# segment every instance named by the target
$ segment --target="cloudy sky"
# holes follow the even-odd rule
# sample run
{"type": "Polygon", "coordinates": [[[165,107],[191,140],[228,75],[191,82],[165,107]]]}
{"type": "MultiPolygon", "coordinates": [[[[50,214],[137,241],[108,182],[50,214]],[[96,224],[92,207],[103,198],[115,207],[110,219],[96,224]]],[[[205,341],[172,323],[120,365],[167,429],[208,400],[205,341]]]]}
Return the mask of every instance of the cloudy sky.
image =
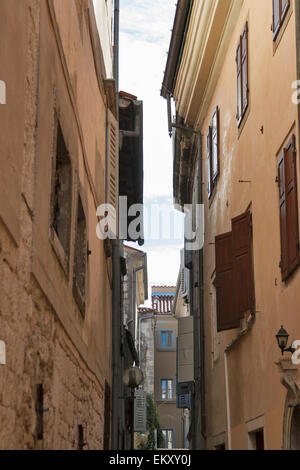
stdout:
{"type": "MultiPolygon", "coordinates": [[[[175,12],[175,0],[120,0],[120,89],[135,95],[144,102],[144,196],[147,207],[160,203],[172,205],[172,142],[168,135],[166,101],[160,96],[160,92],[165,68],[175,12]]],[[[173,212],[173,225],[177,228],[171,240],[167,240],[164,234],[166,228],[162,228],[160,239],[147,237],[144,248],[148,255],[148,274],[151,284],[176,285],[180,263],[180,249],[182,245],[182,236],[178,227],[181,223],[182,218],[180,214],[173,212]]],[[[146,222],[146,231],[152,231],[153,217],[149,216],[146,222]]],[[[162,215],[161,220],[167,219],[162,215]]]]}

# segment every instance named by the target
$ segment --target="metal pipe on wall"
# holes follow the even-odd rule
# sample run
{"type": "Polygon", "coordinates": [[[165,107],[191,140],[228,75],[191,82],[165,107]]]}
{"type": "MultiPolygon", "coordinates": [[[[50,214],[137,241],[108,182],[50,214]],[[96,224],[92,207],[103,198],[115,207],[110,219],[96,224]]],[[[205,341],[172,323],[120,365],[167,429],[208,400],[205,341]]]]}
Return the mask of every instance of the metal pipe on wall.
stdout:
{"type": "MultiPolygon", "coordinates": [[[[121,327],[123,323],[121,321],[121,283],[120,260],[120,240],[112,240],[112,450],[120,450],[120,433],[119,424],[122,413],[122,404],[119,398],[122,390],[121,357],[121,344],[122,336],[121,327]]],[[[114,5],[114,55],[113,66],[116,92],[117,110],[118,114],[119,82],[119,0],[115,0],[114,5]]]]}

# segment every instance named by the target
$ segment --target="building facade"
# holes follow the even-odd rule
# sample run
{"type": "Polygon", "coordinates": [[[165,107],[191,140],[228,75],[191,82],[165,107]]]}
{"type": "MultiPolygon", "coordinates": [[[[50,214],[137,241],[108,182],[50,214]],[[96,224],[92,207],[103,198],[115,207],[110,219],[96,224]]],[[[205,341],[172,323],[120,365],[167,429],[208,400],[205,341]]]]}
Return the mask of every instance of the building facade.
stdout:
{"type": "Polygon", "coordinates": [[[195,365],[195,385],[192,419],[193,448],[226,449],[300,449],[300,424],[299,367],[292,362],[290,351],[281,356],[275,336],[282,324],[289,333],[291,342],[300,338],[300,326],[297,308],[299,301],[299,181],[299,96],[300,58],[299,54],[300,10],[298,1],[280,0],[260,2],[256,0],[182,1],[178,5],[163,86],[162,95],[169,100],[173,97],[176,109],[176,122],[169,121],[169,131],[174,134],[175,143],[174,164],[174,193],[177,204],[204,204],[204,246],[197,252],[186,251],[185,266],[190,269],[191,289],[191,313],[194,317],[194,357],[200,357],[200,363],[195,365]]]}
{"type": "Polygon", "coordinates": [[[152,307],[154,311],[155,319],[154,342],[154,398],[156,403],[160,424],[165,441],[165,449],[178,449],[183,448],[183,411],[177,408],[176,403],[177,384],[176,377],[176,341],[178,329],[177,321],[172,312],[175,293],[175,287],[156,286],[152,286],[152,307]]]}
{"type": "Polygon", "coordinates": [[[0,205],[0,338],[6,349],[6,361],[0,368],[0,448],[5,449],[110,449],[111,393],[112,370],[111,341],[112,268],[109,245],[98,239],[96,233],[98,206],[107,201],[107,147],[118,160],[118,153],[112,135],[117,132],[117,112],[114,83],[105,68],[112,68],[111,24],[112,20],[111,2],[101,2],[101,8],[106,9],[106,42],[101,43],[93,2],[85,0],[63,2],[55,0],[2,1],[0,6],[1,40],[0,51],[1,79],[6,83],[6,104],[0,107],[0,156],[1,162],[0,205]]]}

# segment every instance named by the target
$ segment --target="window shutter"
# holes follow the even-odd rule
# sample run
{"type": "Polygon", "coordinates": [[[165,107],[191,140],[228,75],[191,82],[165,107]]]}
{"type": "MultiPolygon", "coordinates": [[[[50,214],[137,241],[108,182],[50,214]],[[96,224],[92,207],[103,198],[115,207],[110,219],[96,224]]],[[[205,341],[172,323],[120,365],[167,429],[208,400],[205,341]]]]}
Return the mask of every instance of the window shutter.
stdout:
{"type": "Polygon", "coordinates": [[[280,223],[281,249],[281,259],[280,264],[282,275],[282,280],[285,281],[288,276],[288,269],[287,246],[288,246],[287,239],[287,225],[286,202],[285,179],[285,149],[284,152],[281,156],[278,162],[278,173],[279,195],[280,223]]]}
{"type": "Polygon", "coordinates": [[[239,45],[237,49],[236,55],[237,71],[237,118],[239,124],[242,116],[242,78],[241,57],[241,41],[240,39],[239,45]]]}
{"type": "Polygon", "coordinates": [[[216,260],[216,277],[217,307],[217,328],[218,332],[227,330],[239,327],[239,319],[236,318],[235,312],[234,295],[233,272],[232,232],[218,236],[215,240],[216,260]]]}
{"type": "Polygon", "coordinates": [[[142,390],[138,390],[135,392],[134,409],[134,431],[137,432],[146,432],[147,424],[147,407],[146,392],[142,390]]]}
{"type": "Polygon", "coordinates": [[[275,40],[275,36],[276,37],[280,27],[281,17],[281,0],[273,0],[273,37],[275,40]]]}
{"type": "Polygon", "coordinates": [[[284,282],[295,269],[299,264],[299,231],[298,208],[297,185],[296,153],[295,142],[295,137],[294,135],[288,146],[284,151],[278,162],[278,169],[280,208],[281,245],[281,262],[282,278],[284,282]]]}
{"type": "Polygon", "coordinates": [[[213,128],[209,127],[209,131],[207,137],[207,162],[208,168],[207,166],[208,172],[208,196],[210,199],[212,192],[212,138],[211,140],[212,134],[212,129],[213,128]]]}
{"type": "Polygon", "coordinates": [[[114,116],[108,108],[107,113],[107,145],[106,168],[106,203],[112,205],[115,209],[115,213],[110,221],[110,227],[116,227],[116,236],[118,229],[118,211],[119,189],[119,152],[118,123],[114,116]]]}
{"type": "Polygon", "coordinates": [[[220,152],[219,133],[219,108],[217,107],[213,115],[212,120],[212,142],[211,146],[212,158],[211,157],[212,165],[212,178],[213,184],[217,178],[219,174],[219,156],[220,152]]]}
{"type": "Polygon", "coordinates": [[[253,314],[254,306],[254,292],[253,273],[252,250],[252,240],[251,215],[249,211],[244,214],[232,220],[232,235],[233,257],[233,279],[235,294],[235,311],[238,319],[243,319],[245,312],[250,310],[253,314]]]}

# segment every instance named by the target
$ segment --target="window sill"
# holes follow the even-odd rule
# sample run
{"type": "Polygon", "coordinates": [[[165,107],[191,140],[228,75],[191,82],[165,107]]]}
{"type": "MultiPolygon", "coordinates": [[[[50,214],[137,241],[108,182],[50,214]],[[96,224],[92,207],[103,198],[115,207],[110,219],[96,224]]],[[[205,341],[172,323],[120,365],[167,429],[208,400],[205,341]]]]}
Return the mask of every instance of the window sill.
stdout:
{"type": "Polygon", "coordinates": [[[50,228],[49,239],[53,250],[67,278],[69,277],[69,259],[67,255],[66,255],[63,247],[56,233],[56,232],[52,225],[50,228]]]}

